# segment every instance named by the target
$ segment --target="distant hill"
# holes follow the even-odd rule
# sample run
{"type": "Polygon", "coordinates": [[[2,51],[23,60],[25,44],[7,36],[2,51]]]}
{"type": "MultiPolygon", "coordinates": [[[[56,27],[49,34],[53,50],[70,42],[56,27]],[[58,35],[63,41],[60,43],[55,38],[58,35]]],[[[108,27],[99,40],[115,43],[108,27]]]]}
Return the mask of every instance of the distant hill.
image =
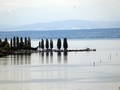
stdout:
{"type": "Polygon", "coordinates": [[[2,25],[1,23],[0,28],[0,30],[5,29],[11,28],[16,26],[8,25],[2,25]]]}
{"type": "Polygon", "coordinates": [[[102,28],[120,28],[120,21],[92,21],[78,20],[66,20],[62,21],[57,21],[51,22],[41,23],[37,23],[33,24],[25,25],[14,27],[11,28],[11,26],[5,26],[5,24],[3,28],[0,24],[0,29],[1,31],[5,30],[10,31],[8,30],[12,31],[10,30],[14,31],[19,30],[65,30],[80,29],[87,29],[102,28]]]}

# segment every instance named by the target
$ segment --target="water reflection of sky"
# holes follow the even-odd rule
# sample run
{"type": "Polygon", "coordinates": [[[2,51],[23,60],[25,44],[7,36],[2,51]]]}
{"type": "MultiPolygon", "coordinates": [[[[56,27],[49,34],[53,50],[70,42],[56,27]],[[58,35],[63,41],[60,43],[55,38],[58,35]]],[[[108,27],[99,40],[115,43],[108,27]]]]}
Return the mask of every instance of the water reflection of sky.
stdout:
{"type": "MultiPolygon", "coordinates": [[[[120,51],[115,49],[115,50],[99,50],[95,52],[70,52],[66,53],[62,52],[53,52],[45,53],[47,52],[41,53],[37,53],[13,55],[8,55],[10,56],[0,58],[0,90],[81,90],[119,90],[120,84],[120,70],[119,72],[120,66],[120,51]],[[93,62],[95,62],[95,65],[93,65],[93,62]]],[[[108,41],[109,45],[112,42],[108,41]]],[[[112,47],[114,45],[112,45],[108,47],[112,47]]],[[[118,48],[119,43],[117,46],[116,48],[118,48]]],[[[118,43],[116,40],[116,44],[118,43]]]]}

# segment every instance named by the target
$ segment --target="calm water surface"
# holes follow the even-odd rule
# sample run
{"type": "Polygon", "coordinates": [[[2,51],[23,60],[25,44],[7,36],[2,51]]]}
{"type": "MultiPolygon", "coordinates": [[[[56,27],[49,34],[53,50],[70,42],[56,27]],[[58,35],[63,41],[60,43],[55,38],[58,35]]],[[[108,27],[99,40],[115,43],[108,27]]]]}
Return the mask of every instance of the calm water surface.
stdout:
{"type": "MultiPolygon", "coordinates": [[[[95,52],[74,52],[62,53],[64,52],[59,53],[55,52],[51,53],[35,53],[23,55],[8,55],[10,56],[0,58],[0,90],[119,90],[120,84],[120,40],[68,40],[70,50],[71,49],[82,49],[87,47],[91,48],[95,48],[98,50],[95,52]],[[95,65],[92,64],[95,63],[95,65]]],[[[37,46],[38,42],[38,40],[33,40],[32,42],[32,46],[37,46]]],[[[54,46],[56,49],[56,40],[54,40],[54,46]]]]}

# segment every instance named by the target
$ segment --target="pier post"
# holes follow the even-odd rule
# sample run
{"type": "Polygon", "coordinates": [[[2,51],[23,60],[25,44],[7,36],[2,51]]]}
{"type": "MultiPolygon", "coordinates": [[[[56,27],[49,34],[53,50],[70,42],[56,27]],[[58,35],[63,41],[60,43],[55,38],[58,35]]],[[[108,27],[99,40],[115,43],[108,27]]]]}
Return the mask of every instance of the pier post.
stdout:
{"type": "Polygon", "coordinates": [[[110,55],[110,60],[111,58],[111,53],[110,55]]]}
{"type": "Polygon", "coordinates": [[[95,62],[93,62],[93,66],[95,66],[95,62]]]}

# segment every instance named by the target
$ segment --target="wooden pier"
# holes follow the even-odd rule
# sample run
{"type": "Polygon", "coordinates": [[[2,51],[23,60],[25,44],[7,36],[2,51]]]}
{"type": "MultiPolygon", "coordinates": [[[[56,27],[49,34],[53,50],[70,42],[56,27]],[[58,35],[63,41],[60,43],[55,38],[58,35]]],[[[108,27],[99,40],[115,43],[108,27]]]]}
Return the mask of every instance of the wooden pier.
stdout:
{"type": "Polygon", "coordinates": [[[67,50],[69,49],[65,50],[61,50],[55,49],[51,50],[51,49],[38,51],[41,52],[54,52],[52,51],[57,52],[81,52],[88,51],[86,52],[92,51],[96,51],[96,49],[93,49],[88,48],[84,49],[75,49],[77,50],[73,49],[67,50]]]}

